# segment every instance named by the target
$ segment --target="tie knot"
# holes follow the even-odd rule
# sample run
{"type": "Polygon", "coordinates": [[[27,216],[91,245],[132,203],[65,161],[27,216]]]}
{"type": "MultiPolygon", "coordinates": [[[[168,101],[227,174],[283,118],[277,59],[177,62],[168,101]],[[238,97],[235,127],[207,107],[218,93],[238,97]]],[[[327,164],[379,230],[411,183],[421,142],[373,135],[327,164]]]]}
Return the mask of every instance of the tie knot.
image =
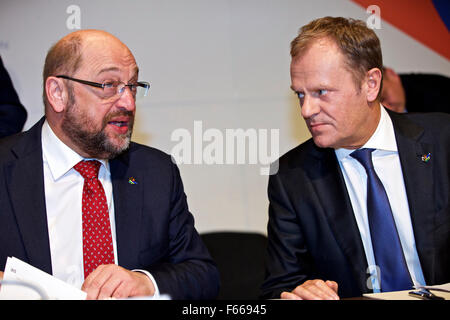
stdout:
{"type": "Polygon", "coordinates": [[[350,155],[351,156],[361,163],[361,164],[366,170],[373,169],[372,157],[371,156],[372,152],[376,149],[368,148],[364,148],[353,151],[350,155]]]}
{"type": "Polygon", "coordinates": [[[74,169],[78,171],[83,177],[84,179],[88,179],[97,178],[98,176],[99,169],[101,165],[100,161],[94,160],[86,160],[88,161],[83,160],[78,163],[74,166],[74,169]]]}

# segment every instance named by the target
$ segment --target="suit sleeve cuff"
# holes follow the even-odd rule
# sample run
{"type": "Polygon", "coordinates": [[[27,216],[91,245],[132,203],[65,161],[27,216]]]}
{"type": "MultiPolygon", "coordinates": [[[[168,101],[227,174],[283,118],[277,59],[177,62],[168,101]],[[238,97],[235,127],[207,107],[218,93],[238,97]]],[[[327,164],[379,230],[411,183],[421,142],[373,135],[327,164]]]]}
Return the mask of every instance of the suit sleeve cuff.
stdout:
{"type": "Polygon", "coordinates": [[[154,278],[148,271],[140,269],[134,269],[131,271],[135,272],[139,272],[143,273],[149,277],[149,278],[152,282],[154,286],[155,290],[153,297],[154,298],[159,298],[160,296],[160,294],[158,286],[154,278]]]}

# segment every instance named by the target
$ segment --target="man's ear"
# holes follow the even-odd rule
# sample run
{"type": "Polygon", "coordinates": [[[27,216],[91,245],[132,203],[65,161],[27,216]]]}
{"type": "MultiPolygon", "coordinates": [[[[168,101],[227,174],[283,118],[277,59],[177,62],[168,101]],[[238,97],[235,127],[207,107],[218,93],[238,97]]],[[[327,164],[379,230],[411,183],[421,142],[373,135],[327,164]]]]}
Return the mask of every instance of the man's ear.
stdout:
{"type": "Polygon", "coordinates": [[[53,76],[51,76],[46,79],[45,84],[45,90],[47,97],[49,103],[54,112],[59,113],[64,111],[66,107],[68,99],[68,87],[64,84],[63,79],[58,78],[53,76]]]}
{"type": "Polygon", "coordinates": [[[374,102],[377,98],[379,94],[381,88],[382,76],[381,70],[377,68],[372,68],[372,69],[368,71],[366,75],[367,97],[367,101],[370,102],[374,102]]]}

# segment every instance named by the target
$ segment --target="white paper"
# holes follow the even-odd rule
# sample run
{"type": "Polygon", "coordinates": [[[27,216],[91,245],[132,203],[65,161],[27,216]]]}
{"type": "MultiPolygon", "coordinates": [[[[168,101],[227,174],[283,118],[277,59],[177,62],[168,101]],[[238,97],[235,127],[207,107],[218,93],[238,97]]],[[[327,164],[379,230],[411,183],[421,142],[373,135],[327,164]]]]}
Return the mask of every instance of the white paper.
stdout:
{"type": "MultiPolygon", "coordinates": [[[[416,297],[408,295],[410,291],[414,291],[415,289],[410,289],[412,290],[399,291],[387,292],[367,294],[363,294],[363,296],[374,299],[387,300],[421,300],[416,297]]],[[[416,289],[425,288],[429,290],[434,294],[443,298],[446,300],[450,300],[450,287],[450,283],[445,284],[432,286],[418,286],[416,289]]]]}
{"type": "Polygon", "coordinates": [[[0,299],[9,299],[7,300],[18,299],[22,300],[29,299],[40,299],[63,300],[83,300],[87,297],[85,292],[68,284],[61,280],[56,278],[51,275],[40,270],[14,257],[8,257],[5,268],[2,283],[0,290],[0,299]]]}

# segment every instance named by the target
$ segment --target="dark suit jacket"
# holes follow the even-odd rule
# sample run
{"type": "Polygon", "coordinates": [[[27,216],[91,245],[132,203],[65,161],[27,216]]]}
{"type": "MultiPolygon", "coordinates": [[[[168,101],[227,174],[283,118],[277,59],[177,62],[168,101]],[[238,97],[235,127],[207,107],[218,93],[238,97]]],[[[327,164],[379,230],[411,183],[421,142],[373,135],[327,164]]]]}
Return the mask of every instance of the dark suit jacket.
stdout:
{"type": "MultiPolygon", "coordinates": [[[[218,295],[219,276],[215,265],[194,227],[193,217],[189,212],[179,172],[169,155],[155,149],[131,142],[129,150],[118,157],[110,161],[111,177],[113,188],[115,212],[118,261],[119,265],[127,269],[146,269],[154,276],[161,293],[169,293],[173,299],[213,299],[218,295]],[[130,177],[134,177],[138,184],[133,185],[128,182],[130,177]]],[[[0,140],[0,269],[3,271],[7,256],[14,256],[48,273],[52,273],[45,203],[41,138],[41,129],[44,118],[27,132],[0,140]]]]}
{"type": "MultiPolygon", "coordinates": [[[[281,291],[290,291],[308,279],[335,280],[339,286],[338,294],[342,297],[355,297],[371,291],[367,285],[368,275],[366,271],[368,266],[361,238],[343,176],[333,149],[329,148],[318,148],[311,139],[292,150],[279,159],[279,172],[269,178],[268,192],[270,201],[268,231],[269,242],[266,261],[266,275],[261,294],[262,298],[279,298],[281,291]]],[[[410,210],[415,240],[420,261],[427,284],[438,284],[450,282],[450,116],[446,114],[390,114],[394,127],[410,210]],[[422,155],[431,153],[431,158],[427,163],[421,160],[422,155]]]]}
{"type": "Polygon", "coordinates": [[[412,74],[399,74],[405,92],[406,106],[407,112],[439,112],[450,113],[450,78],[442,75],[433,74],[410,73],[412,74]]]}
{"type": "Polygon", "coordinates": [[[27,114],[26,110],[21,103],[7,71],[4,67],[1,57],[0,58],[0,138],[17,133],[21,131],[27,118],[27,114]]]}

